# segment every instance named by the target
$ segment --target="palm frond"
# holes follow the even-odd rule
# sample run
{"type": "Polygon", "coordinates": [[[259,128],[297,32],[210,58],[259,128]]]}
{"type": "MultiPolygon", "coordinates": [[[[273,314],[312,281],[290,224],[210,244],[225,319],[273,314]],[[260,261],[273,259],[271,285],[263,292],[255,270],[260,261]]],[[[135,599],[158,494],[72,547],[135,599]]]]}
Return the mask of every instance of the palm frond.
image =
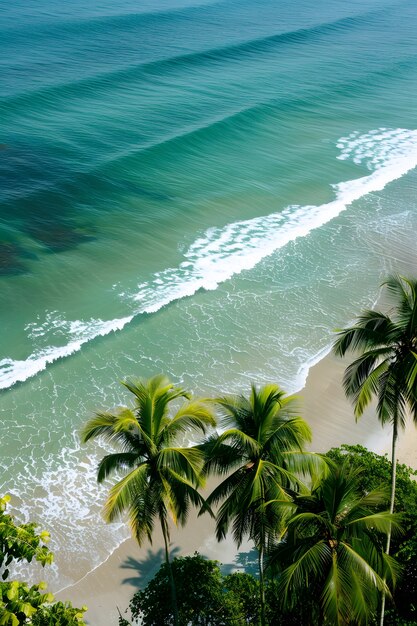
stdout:
{"type": "Polygon", "coordinates": [[[326,458],[322,455],[317,453],[302,451],[287,451],[282,454],[282,461],[285,468],[292,473],[309,478],[310,482],[321,481],[328,472],[328,464],[326,458]]]}
{"type": "Polygon", "coordinates": [[[386,289],[390,303],[394,306],[394,311],[397,323],[404,329],[408,326],[413,313],[413,309],[416,301],[415,281],[411,281],[403,277],[396,275],[388,277],[382,284],[386,289]]]}
{"type": "Polygon", "coordinates": [[[272,485],[279,487],[280,491],[298,491],[306,493],[309,491],[308,488],[300,478],[300,473],[290,471],[282,465],[277,465],[268,461],[261,460],[259,462],[256,477],[258,480],[262,476],[267,484],[272,487],[272,485]]]}
{"type": "Polygon", "coordinates": [[[223,443],[219,443],[217,434],[213,434],[202,443],[197,446],[199,450],[203,453],[205,460],[203,471],[206,476],[212,473],[222,474],[226,474],[242,464],[242,457],[239,450],[237,450],[229,445],[223,443]]]}
{"type": "Polygon", "coordinates": [[[126,408],[122,408],[117,413],[103,412],[96,413],[94,417],[89,420],[81,431],[81,439],[84,444],[91,439],[99,437],[99,436],[112,443],[119,441],[124,441],[124,433],[137,428],[137,421],[133,412],[126,408]]]}
{"type": "Polygon", "coordinates": [[[187,433],[192,430],[199,430],[205,434],[209,428],[215,428],[216,424],[216,420],[213,412],[208,404],[198,400],[194,400],[183,404],[166,426],[166,429],[169,433],[170,439],[179,434],[187,433]]]}
{"type": "Polygon", "coordinates": [[[222,500],[226,500],[233,491],[237,491],[244,482],[252,480],[248,469],[244,467],[239,467],[239,468],[227,476],[211,493],[206,500],[211,505],[217,505],[222,500]]]}
{"type": "Polygon", "coordinates": [[[303,531],[306,529],[311,528],[314,533],[317,531],[317,528],[321,529],[326,532],[332,531],[333,527],[329,518],[322,514],[308,511],[304,512],[295,513],[288,522],[288,528],[290,529],[295,528],[303,531]]]}
{"type": "Polygon", "coordinates": [[[383,574],[384,580],[391,584],[395,588],[397,582],[401,575],[403,571],[403,567],[396,559],[389,555],[385,553],[382,554],[383,566],[383,574]]]}
{"type": "Polygon", "coordinates": [[[129,525],[131,529],[132,534],[136,539],[140,547],[144,540],[148,540],[151,545],[155,521],[157,517],[160,519],[166,517],[166,513],[160,490],[153,487],[136,494],[134,498],[130,503],[128,510],[129,525]]]}
{"type": "Polygon", "coordinates": [[[104,481],[109,475],[115,472],[123,472],[128,469],[132,468],[145,460],[137,455],[139,454],[132,452],[122,452],[120,453],[115,453],[107,455],[99,462],[97,477],[97,481],[100,483],[104,481]]]}
{"type": "Polygon", "coordinates": [[[260,452],[260,447],[259,443],[256,439],[244,432],[236,428],[231,428],[218,436],[218,444],[227,443],[233,448],[241,454],[244,459],[258,456],[260,452]]]}
{"type": "Polygon", "coordinates": [[[379,348],[379,349],[368,351],[356,359],[346,368],[343,379],[343,384],[346,396],[352,398],[354,404],[355,416],[360,417],[374,395],[378,394],[380,377],[389,368],[389,361],[388,359],[391,354],[391,350],[379,348]]]}
{"type": "Polygon", "coordinates": [[[349,595],[346,599],[349,605],[349,612],[357,624],[367,624],[375,614],[378,604],[376,594],[370,593],[369,587],[360,575],[355,571],[350,572],[349,581],[349,585],[346,590],[349,595]]]}
{"type": "Polygon", "coordinates": [[[170,510],[172,518],[175,524],[179,524],[184,525],[187,521],[190,504],[199,508],[203,512],[208,512],[213,517],[215,517],[210,507],[192,483],[176,472],[172,469],[168,469],[165,473],[167,477],[164,481],[165,492],[167,496],[167,509],[170,510]]]}
{"type": "Polygon", "coordinates": [[[166,469],[173,470],[188,480],[195,485],[202,486],[204,482],[202,474],[202,470],[204,462],[204,457],[201,451],[195,447],[183,448],[185,447],[166,447],[161,450],[158,455],[156,466],[162,472],[166,469]]]}
{"type": "Polygon", "coordinates": [[[272,457],[283,454],[287,452],[299,452],[303,451],[307,443],[311,442],[312,435],[310,427],[304,419],[299,416],[289,418],[282,417],[274,420],[273,429],[267,435],[264,441],[264,446],[266,453],[270,452],[272,457]]]}
{"type": "Polygon", "coordinates": [[[401,525],[401,516],[397,514],[391,514],[387,511],[385,512],[379,512],[354,519],[346,521],[346,526],[350,526],[360,531],[367,530],[377,531],[386,535],[391,531],[394,536],[401,534],[402,530],[401,525]]]}
{"type": "Polygon", "coordinates": [[[237,428],[247,431],[247,425],[252,423],[253,428],[252,408],[248,399],[244,396],[226,396],[217,398],[214,401],[220,418],[219,425],[222,429],[237,428]]]}
{"type": "Polygon", "coordinates": [[[358,318],[354,326],[338,331],[333,347],[335,355],[343,357],[349,351],[353,352],[358,351],[362,352],[388,346],[392,341],[392,337],[396,335],[395,325],[388,316],[379,311],[369,310],[365,310],[358,318]]]}
{"type": "Polygon", "coordinates": [[[394,367],[390,367],[387,371],[382,373],[380,377],[379,386],[377,408],[378,415],[382,424],[389,422],[396,422],[397,426],[404,426],[406,418],[406,399],[404,395],[408,391],[404,387],[401,381],[401,377],[398,377],[394,367]]]}
{"type": "Polygon", "coordinates": [[[347,558],[351,561],[353,566],[351,569],[357,569],[361,576],[370,583],[372,587],[376,587],[379,591],[383,591],[388,597],[391,597],[391,593],[388,586],[383,578],[371,567],[366,559],[356,551],[346,542],[341,542],[340,547],[345,553],[345,558],[347,558]]]}
{"type": "Polygon", "coordinates": [[[369,492],[361,496],[357,503],[357,508],[360,509],[364,508],[368,510],[377,509],[384,505],[388,505],[390,498],[390,490],[388,485],[381,485],[380,487],[369,492]]]}
{"type": "Polygon", "coordinates": [[[339,567],[339,563],[334,552],[331,553],[331,562],[326,579],[323,585],[321,600],[323,611],[326,621],[338,626],[349,623],[349,613],[343,601],[343,597],[342,590],[351,585],[351,580],[348,580],[343,569],[339,567]]]}
{"type": "Polygon", "coordinates": [[[147,463],[142,463],[119,481],[111,488],[104,507],[104,517],[106,521],[111,522],[128,510],[132,503],[141,493],[145,492],[148,487],[148,474],[149,468],[147,463]]]}
{"type": "Polygon", "coordinates": [[[278,583],[278,589],[283,595],[283,599],[285,604],[291,605],[292,594],[296,595],[296,592],[304,589],[309,582],[322,577],[323,571],[326,571],[331,561],[331,552],[329,547],[323,539],[311,546],[306,545],[302,554],[297,554],[297,560],[282,571],[278,583]]]}

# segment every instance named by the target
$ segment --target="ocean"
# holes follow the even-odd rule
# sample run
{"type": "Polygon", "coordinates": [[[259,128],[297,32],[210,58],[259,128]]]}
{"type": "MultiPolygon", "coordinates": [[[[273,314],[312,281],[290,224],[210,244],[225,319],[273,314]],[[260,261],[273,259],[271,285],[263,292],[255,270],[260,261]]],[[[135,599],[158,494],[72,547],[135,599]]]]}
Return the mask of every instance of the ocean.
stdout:
{"type": "Polygon", "coordinates": [[[89,1],[15,0],[0,9],[1,58],[0,137],[0,493],[11,493],[20,518],[33,519],[52,533],[56,562],[50,577],[55,586],[66,586],[105,559],[128,533],[123,523],[107,526],[99,515],[107,488],[95,485],[96,465],[104,451],[98,443],[80,446],[79,429],[94,412],[129,402],[120,380],[164,372],[199,395],[247,391],[251,383],[277,382],[291,393],[303,386],[309,367],[329,349],[334,329],[345,325],[364,307],[374,305],[382,278],[401,269],[400,259],[415,255],[417,163],[417,4],[412,0],[334,0],[328,3],[309,0],[97,0],[89,1]]]}

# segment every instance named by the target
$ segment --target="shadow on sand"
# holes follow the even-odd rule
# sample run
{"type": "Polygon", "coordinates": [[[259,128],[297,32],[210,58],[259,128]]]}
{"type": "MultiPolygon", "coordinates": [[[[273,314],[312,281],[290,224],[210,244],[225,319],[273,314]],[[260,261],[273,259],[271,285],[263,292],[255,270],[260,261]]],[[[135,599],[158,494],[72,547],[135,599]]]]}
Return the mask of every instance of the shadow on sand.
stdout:
{"type": "MultiPolygon", "coordinates": [[[[136,574],[123,579],[122,584],[129,584],[139,589],[143,589],[147,584],[155,575],[166,558],[162,548],[154,552],[149,548],[146,555],[143,559],[139,560],[132,557],[129,557],[120,565],[121,569],[130,570],[136,574]]],[[[179,555],[180,549],[179,547],[174,547],[170,553],[170,558],[172,559],[179,555]]]]}
{"type": "Polygon", "coordinates": [[[221,564],[221,570],[223,575],[227,575],[238,571],[254,575],[256,578],[258,575],[258,554],[257,549],[253,548],[246,552],[239,552],[237,553],[233,563],[225,564],[221,564]]]}
{"type": "MultiPolygon", "coordinates": [[[[122,583],[131,585],[139,589],[144,589],[148,583],[155,575],[166,558],[162,548],[155,551],[148,549],[145,557],[141,560],[129,557],[120,565],[121,569],[127,570],[135,574],[123,579],[122,583]]],[[[225,575],[238,571],[242,571],[257,576],[258,572],[258,555],[256,549],[249,550],[251,551],[237,553],[233,563],[221,564],[221,571],[225,575]]],[[[180,555],[181,551],[180,547],[176,546],[171,549],[170,558],[172,559],[180,555]]]]}

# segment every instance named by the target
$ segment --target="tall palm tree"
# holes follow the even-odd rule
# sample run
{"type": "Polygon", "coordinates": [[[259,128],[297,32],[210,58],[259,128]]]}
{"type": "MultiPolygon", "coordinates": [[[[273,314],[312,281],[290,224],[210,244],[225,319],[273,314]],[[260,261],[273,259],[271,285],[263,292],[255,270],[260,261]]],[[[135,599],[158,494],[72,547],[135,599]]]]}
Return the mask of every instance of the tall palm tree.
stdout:
{"type": "Polygon", "coordinates": [[[216,535],[219,541],[224,538],[231,524],[234,539],[239,547],[247,535],[254,543],[258,551],[261,601],[261,625],[265,624],[264,559],[265,550],[271,537],[279,532],[279,524],[283,514],[283,509],[290,501],[290,491],[300,489],[301,484],[299,475],[311,468],[312,455],[304,452],[304,447],[311,437],[310,429],[304,420],[295,413],[295,398],[284,393],[278,385],[270,384],[258,390],[252,385],[250,397],[236,396],[220,398],[216,402],[222,416],[222,426],[227,429],[219,435],[213,435],[201,446],[207,457],[205,471],[227,476],[208,497],[207,502],[210,506],[222,502],[217,514],[216,535]]]}
{"type": "Polygon", "coordinates": [[[269,563],[273,570],[279,570],[278,587],[283,606],[293,610],[295,605],[309,606],[311,623],[338,626],[367,624],[376,611],[380,592],[390,593],[386,580],[394,582],[399,569],[393,558],[385,554],[381,542],[381,535],[387,535],[391,527],[398,528],[397,518],[388,512],[374,512],[389,498],[382,490],[361,495],[356,477],[361,470],[349,468],[345,465],[337,466],[332,463],[327,474],[314,486],[310,495],[297,495],[294,502],[295,510],[288,523],[284,540],[271,551],[269,563]]]}
{"type": "MultiPolygon", "coordinates": [[[[391,310],[386,314],[380,311],[366,310],[360,315],[354,325],[339,332],[334,345],[334,352],[342,358],[349,351],[357,352],[359,356],[348,366],[345,372],[343,382],[346,395],[353,400],[355,416],[359,418],[374,396],[377,398],[377,415],[382,424],[391,423],[393,428],[391,457],[392,465],[390,512],[394,510],[396,478],[396,448],[399,429],[405,426],[407,409],[411,412],[413,419],[417,424],[417,280],[391,276],[381,285],[385,287],[391,310]]],[[[383,596],[380,624],[382,626],[384,618],[385,599],[383,596]]],[[[391,537],[389,532],[387,536],[386,551],[389,555],[391,537]]]]}
{"type": "Polygon", "coordinates": [[[97,413],[86,425],[81,433],[84,442],[99,437],[120,447],[122,451],[110,453],[102,459],[98,468],[98,481],[101,482],[115,472],[125,474],[110,490],[104,509],[104,517],[109,523],[126,511],[134,535],[140,545],[147,538],[151,543],[155,520],[159,520],[164,540],[166,560],[170,577],[174,622],[178,625],[178,615],[175,586],[169,556],[169,516],[175,524],[183,525],[186,521],[190,503],[204,508],[205,502],[197,490],[204,483],[201,472],[204,460],[202,452],[195,447],[182,447],[175,443],[193,428],[205,433],[209,427],[214,427],[216,423],[211,410],[204,402],[190,399],[190,394],[180,387],[175,386],[162,374],[148,380],[128,381],[123,383],[134,396],[134,404],[132,408],[123,407],[114,412],[97,413]],[[186,399],[174,415],[169,414],[170,404],[179,398],[186,399]]]}

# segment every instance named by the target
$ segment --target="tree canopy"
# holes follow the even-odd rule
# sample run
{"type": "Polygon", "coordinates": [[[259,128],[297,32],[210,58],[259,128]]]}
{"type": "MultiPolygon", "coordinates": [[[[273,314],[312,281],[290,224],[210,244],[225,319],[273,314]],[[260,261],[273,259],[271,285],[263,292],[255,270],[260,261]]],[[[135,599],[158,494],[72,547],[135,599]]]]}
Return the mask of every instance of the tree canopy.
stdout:
{"type": "MultiPolygon", "coordinates": [[[[83,442],[99,436],[112,445],[116,444],[120,449],[107,455],[101,461],[98,468],[98,481],[102,482],[109,476],[117,472],[124,476],[111,487],[104,509],[105,519],[110,522],[126,512],[132,531],[140,546],[145,538],[151,542],[156,519],[160,523],[164,540],[167,568],[170,573],[169,554],[169,517],[177,525],[185,524],[191,504],[205,508],[205,502],[198,490],[204,483],[202,472],[204,457],[202,451],[195,447],[181,446],[178,439],[193,430],[205,433],[209,427],[215,427],[216,421],[209,406],[201,400],[191,400],[191,395],[182,388],[173,384],[162,374],[146,380],[128,381],[122,384],[133,394],[133,408],[123,407],[114,412],[99,413],[88,421],[82,432],[83,442]],[[174,412],[170,411],[173,402],[182,399],[184,403],[174,412]]],[[[178,623],[176,615],[176,592],[174,579],[171,572],[171,600],[174,612],[174,624],[178,623]]]]}
{"type": "Polygon", "coordinates": [[[398,521],[394,515],[379,509],[388,503],[387,491],[376,490],[361,494],[357,478],[361,471],[343,463],[338,465],[331,463],[327,474],[314,485],[310,494],[296,495],[294,501],[295,510],[288,522],[284,539],[270,552],[270,564],[278,573],[278,585],[284,606],[291,609],[304,597],[316,598],[316,623],[327,623],[339,626],[350,624],[368,624],[375,614],[381,592],[390,595],[389,583],[394,584],[400,571],[394,559],[384,553],[381,538],[388,533],[391,527],[399,528],[398,521]]]}
{"type": "Polygon", "coordinates": [[[204,471],[227,475],[208,497],[206,502],[210,505],[219,505],[216,520],[216,535],[218,540],[225,538],[227,532],[232,526],[232,533],[238,547],[246,535],[254,542],[259,554],[259,567],[261,614],[261,625],[265,624],[264,555],[269,543],[274,540],[281,530],[281,522],[291,498],[290,493],[302,488],[301,476],[312,468],[314,455],[305,452],[304,447],[311,437],[309,426],[298,414],[295,396],[289,396],[275,383],[258,388],[253,384],[249,396],[229,396],[215,399],[222,419],[220,425],[226,429],[219,435],[214,434],[200,446],[206,458],[204,471]]]}
{"type": "Polygon", "coordinates": [[[36,560],[44,566],[52,562],[53,556],[46,544],[49,539],[49,533],[44,531],[37,533],[35,523],[19,524],[15,522],[14,517],[7,513],[7,506],[10,500],[9,495],[0,499],[0,565],[3,580],[0,584],[0,626],[22,626],[26,624],[36,626],[84,626],[83,615],[87,607],[81,609],[75,608],[69,603],[58,602],[53,604],[54,597],[52,593],[46,592],[46,584],[42,582],[33,585],[17,580],[9,580],[9,566],[16,562],[36,560]]]}

